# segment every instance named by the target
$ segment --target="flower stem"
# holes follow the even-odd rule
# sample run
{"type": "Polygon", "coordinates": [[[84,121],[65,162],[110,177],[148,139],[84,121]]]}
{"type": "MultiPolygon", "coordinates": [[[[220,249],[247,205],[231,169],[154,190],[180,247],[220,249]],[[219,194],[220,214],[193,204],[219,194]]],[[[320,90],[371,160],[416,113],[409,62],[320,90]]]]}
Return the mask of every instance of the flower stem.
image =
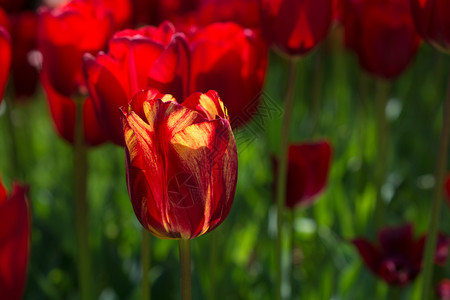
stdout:
{"type": "Polygon", "coordinates": [[[191,279],[190,256],[190,240],[180,239],[179,241],[180,269],[180,274],[181,300],[191,300],[191,279]]]}
{"type": "Polygon", "coordinates": [[[78,250],[77,248],[78,277],[80,288],[81,300],[87,300],[92,299],[91,288],[91,275],[88,239],[88,225],[87,180],[87,153],[83,133],[83,116],[82,112],[83,104],[83,100],[79,99],[75,99],[77,107],[76,112],[75,137],[74,152],[75,193],[76,233],[78,250]]]}
{"type": "Polygon", "coordinates": [[[151,287],[149,281],[149,272],[151,264],[151,234],[147,230],[143,229],[142,230],[141,253],[142,280],[142,299],[147,300],[151,299],[151,287]]]}
{"type": "Polygon", "coordinates": [[[389,134],[389,125],[386,119],[386,108],[390,87],[389,83],[381,80],[377,80],[376,85],[376,96],[375,103],[376,117],[378,136],[378,151],[376,175],[376,188],[377,194],[375,208],[375,218],[376,228],[378,229],[383,226],[385,219],[386,205],[382,196],[382,188],[386,178],[388,162],[389,134]]]}
{"type": "Polygon", "coordinates": [[[422,288],[422,299],[430,299],[431,286],[433,274],[433,264],[439,226],[439,219],[441,210],[443,185],[447,162],[447,157],[450,134],[450,74],[449,76],[447,94],[444,105],[442,129],[440,139],[435,174],[435,182],[431,211],[430,220],[426,242],[424,258],[424,266],[422,288]]]}
{"type": "Polygon", "coordinates": [[[10,154],[12,167],[12,171],[11,173],[13,178],[20,178],[21,180],[25,180],[24,175],[22,171],[18,149],[18,142],[16,128],[14,124],[13,117],[13,101],[9,97],[5,97],[6,111],[6,117],[8,134],[5,134],[5,136],[9,136],[10,140],[10,154]]]}
{"type": "Polygon", "coordinates": [[[216,283],[218,263],[218,245],[219,239],[218,235],[218,231],[217,229],[209,233],[210,263],[209,261],[210,265],[211,271],[209,275],[209,295],[208,299],[216,299],[217,295],[217,290],[216,283]]]}
{"type": "Polygon", "coordinates": [[[279,160],[279,170],[277,180],[277,199],[277,232],[275,245],[276,263],[275,261],[276,271],[276,292],[275,299],[281,300],[282,272],[282,232],[283,218],[286,194],[287,168],[288,145],[290,126],[294,104],[294,95],[297,72],[295,61],[292,58],[289,65],[289,71],[288,84],[286,94],[286,100],[283,120],[282,124],[280,145],[279,160]]]}

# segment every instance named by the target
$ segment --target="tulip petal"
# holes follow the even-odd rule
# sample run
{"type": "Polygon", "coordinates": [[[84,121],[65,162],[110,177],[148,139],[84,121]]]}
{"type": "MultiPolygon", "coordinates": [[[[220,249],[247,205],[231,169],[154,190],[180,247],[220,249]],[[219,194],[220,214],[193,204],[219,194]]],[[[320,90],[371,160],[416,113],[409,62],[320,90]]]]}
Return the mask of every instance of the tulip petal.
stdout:
{"type": "Polygon", "coordinates": [[[0,102],[2,101],[3,97],[4,90],[9,76],[9,72],[11,61],[11,42],[9,34],[4,27],[0,26],[0,102]]]}

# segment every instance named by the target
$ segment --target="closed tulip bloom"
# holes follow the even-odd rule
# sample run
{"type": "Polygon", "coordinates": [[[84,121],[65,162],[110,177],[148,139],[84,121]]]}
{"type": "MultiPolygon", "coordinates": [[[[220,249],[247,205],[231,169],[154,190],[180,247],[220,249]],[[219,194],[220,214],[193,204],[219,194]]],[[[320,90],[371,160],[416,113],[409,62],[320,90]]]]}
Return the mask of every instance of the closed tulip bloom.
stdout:
{"type": "Polygon", "coordinates": [[[135,213],[143,227],[159,238],[170,239],[191,239],[211,231],[224,221],[230,210],[233,201],[237,179],[237,156],[236,145],[226,110],[216,92],[210,91],[205,94],[197,93],[190,95],[181,105],[170,95],[164,95],[153,89],[147,89],[135,94],[128,108],[122,108],[123,132],[126,143],[126,165],[128,190],[135,213]]]}
{"type": "Polygon", "coordinates": [[[146,27],[136,30],[126,30],[117,32],[109,42],[109,53],[99,53],[96,58],[86,54],[84,66],[88,88],[93,101],[97,117],[102,125],[105,133],[111,141],[119,145],[124,145],[120,117],[117,112],[119,107],[127,105],[135,93],[149,86],[153,87],[165,93],[170,91],[177,97],[184,97],[187,93],[188,85],[188,45],[183,34],[175,33],[175,29],[171,23],[164,23],[157,27],[146,27]]]}
{"type": "Polygon", "coordinates": [[[58,93],[69,97],[75,94],[84,92],[86,88],[82,72],[82,57],[84,53],[96,53],[104,48],[113,28],[113,20],[110,11],[101,6],[82,0],[74,0],[63,4],[53,9],[49,9],[44,7],[40,9],[38,27],[38,45],[43,57],[42,71],[48,74],[48,79],[50,83],[58,93]]]}
{"type": "Polygon", "coordinates": [[[392,79],[398,76],[409,66],[417,51],[420,39],[416,32],[410,12],[410,5],[409,0],[344,0],[343,9],[343,22],[345,30],[345,39],[347,46],[355,52],[362,67],[368,72],[379,77],[386,79],[392,79]]]}
{"type": "Polygon", "coordinates": [[[27,202],[27,192],[28,188],[18,185],[14,185],[12,193],[9,197],[7,192],[0,181],[0,294],[2,299],[15,300],[22,299],[26,280],[30,245],[30,219],[29,210],[27,202]]]}
{"type": "MultiPolygon", "coordinates": [[[[306,207],[313,204],[318,194],[325,188],[327,181],[331,160],[332,152],[332,148],[329,142],[325,140],[317,142],[297,144],[293,144],[289,146],[288,155],[288,168],[286,194],[286,206],[292,209],[296,207],[306,207]]],[[[273,163],[276,175],[278,172],[278,161],[274,158],[273,163]]]]}
{"type": "Polygon", "coordinates": [[[327,36],[333,15],[332,6],[332,0],[259,0],[261,13],[260,18],[263,32],[269,42],[288,54],[293,55],[304,55],[312,49],[327,36]]]}
{"type": "MultiPolygon", "coordinates": [[[[386,228],[380,231],[378,235],[379,245],[375,245],[366,240],[361,238],[352,240],[365,264],[374,274],[387,283],[391,285],[403,286],[414,280],[420,272],[422,267],[422,260],[426,238],[425,236],[416,240],[413,236],[413,226],[408,224],[408,225],[392,228],[386,228]]],[[[435,263],[442,264],[446,261],[449,244],[449,238],[441,234],[438,239],[436,247],[435,259],[435,263]]]]}
{"type": "Polygon", "coordinates": [[[0,102],[2,101],[4,92],[9,75],[9,73],[11,62],[11,40],[9,34],[4,27],[0,26],[0,102]]]}
{"type": "Polygon", "coordinates": [[[450,1],[446,0],[411,0],[412,13],[417,30],[424,40],[425,40],[437,48],[446,52],[450,52],[450,1]]]}
{"type": "Polygon", "coordinates": [[[191,67],[190,92],[197,91],[205,92],[211,89],[216,90],[224,101],[231,119],[233,127],[242,125],[251,119],[258,107],[259,97],[263,87],[267,63],[267,47],[259,32],[244,28],[234,23],[229,22],[225,23],[215,23],[198,30],[190,37],[191,59],[191,67]]]}

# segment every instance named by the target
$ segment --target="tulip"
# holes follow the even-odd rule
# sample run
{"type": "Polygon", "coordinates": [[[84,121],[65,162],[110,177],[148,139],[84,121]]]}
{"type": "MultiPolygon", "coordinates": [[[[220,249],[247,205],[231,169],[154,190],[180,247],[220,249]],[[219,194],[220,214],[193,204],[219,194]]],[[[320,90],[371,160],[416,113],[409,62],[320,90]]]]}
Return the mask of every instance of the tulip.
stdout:
{"type": "MultiPolygon", "coordinates": [[[[374,274],[387,283],[391,285],[403,286],[414,280],[421,270],[422,266],[422,258],[424,250],[425,240],[425,236],[417,240],[413,239],[413,230],[412,225],[408,225],[392,228],[386,228],[380,231],[378,235],[380,246],[374,245],[365,239],[359,238],[352,241],[357,248],[365,264],[374,274]]],[[[447,256],[448,247],[450,246],[448,237],[441,235],[437,244],[437,250],[435,254],[435,262],[440,264],[444,263],[447,256]]]]}
{"type": "Polygon", "coordinates": [[[2,101],[4,92],[9,75],[9,71],[11,62],[11,40],[9,34],[4,27],[0,26],[0,102],[2,101]]]}
{"type": "Polygon", "coordinates": [[[438,297],[438,299],[443,300],[450,300],[450,279],[444,279],[440,281],[436,288],[436,293],[438,297]]]}
{"type": "Polygon", "coordinates": [[[425,40],[438,49],[448,52],[450,51],[450,2],[446,0],[411,0],[412,15],[418,32],[425,40]]]}
{"type": "Polygon", "coordinates": [[[19,12],[25,9],[26,5],[27,5],[26,0],[0,0],[0,8],[2,8],[9,13],[14,13],[19,12]]]}
{"type": "Polygon", "coordinates": [[[82,57],[84,53],[96,53],[104,48],[113,28],[113,20],[110,11],[103,7],[86,1],[78,0],[74,0],[63,4],[53,9],[46,8],[44,7],[40,9],[38,26],[38,42],[43,58],[42,72],[47,74],[50,83],[58,93],[68,97],[78,93],[84,94],[85,88],[85,84],[82,73],[82,57]]]}
{"type": "Polygon", "coordinates": [[[131,1],[127,0],[95,0],[94,2],[110,11],[112,14],[114,26],[114,30],[119,30],[127,28],[131,26],[132,14],[132,10],[133,10],[131,1]]]}
{"type": "Polygon", "coordinates": [[[15,184],[12,193],[9,197],[0,181],[0,270],[0,294],[2,299],[15,300],[22,299],[26,280],[30,243],[30,219],[29,210],[27,202],[27,190],[29,188],[15,184]]]}
{"type": "Polygon", "coordinates": [[[346,0],[343,6],[343,21],[345,32],[345,39],[347,46],[355,52],[362,67],[370,73],[385,79],[391,79],[400,75],[409,65],[414,57],[419,45],[419,38],[414,27],[410,11],[410,5],[409,0],[346,0]]]}
{"type": "Polygon", "coordinates": [[[450,208],[450,175],[446,175],[448,176],[445,179],[444,187],[444,191],[447,202],[450,208]]]}
{"type": "Polygon", "coordinates": [[[116,33],[110,41],[108,54],[99,53],[95,59],[92,55],[85,55],[84,66],[86,80],[89,92],[94,102],[94,107],[99,123],[103,125],[104,131],[111,141],[119,145],[124,144],[121,126],[117,113],[118,108],[127,104],[133,95],[140,90],[149,87],[158,89],[161,93],[171,93],[178,99],[184,99],[191,93],[197,91],[206,92],[212,88],[224,93],[224,103],[230,107],[231,118],[238,117],[242,123],[248,120],[255,110],[259,93],[262,88],[266,66],[266,47],[257,33],[249,29],[245,29],[233,23],[214,24],[194,31],[187,36],[176,31],[171,23],[166,22],[157,27],[146,27],[136,30],[126,30],[116,33]]]}
{"type": "MultiPolygon", "coordinates": [[[[297,206],[306,207],[312,204],[317,196],[324,188],[326,184],[328,175],[332,152],[332,147],[328,141],[322,141],[311,143],[293,144],[289,146],[288,163],[288,173],[286,191],[286,206],[292,209],[297,206]]],[[[278,162],[274,159],[275,175],[278,171],[278,162]]]]}
{"type": "Polygon", "coordinates": [[[265,36],[269,43],[274,45],[290,55],[303,55],[307,53],[319,43],[327,36],[332,19],[333,14],[332,9],[332,0],[259,0],[261,14],[260,15],[262,29],[265,36]]]}
{"type": "Polygon", "coordinates": [[[153,89],[147,89],[137,93],[132,99],[128,108],[122,107],[123,132],[125,139],[127,182],[130,198],[136,215],[143,227],[159,238],[188,240],[209,232],[221,224],[228,214],[233,201],[237,179],[237,153],[236,146],[226,110],[216,92],[210,91],[205,94],[197,93],[190,95],[181,105],[170,95],[164,95],[153,89]]]}

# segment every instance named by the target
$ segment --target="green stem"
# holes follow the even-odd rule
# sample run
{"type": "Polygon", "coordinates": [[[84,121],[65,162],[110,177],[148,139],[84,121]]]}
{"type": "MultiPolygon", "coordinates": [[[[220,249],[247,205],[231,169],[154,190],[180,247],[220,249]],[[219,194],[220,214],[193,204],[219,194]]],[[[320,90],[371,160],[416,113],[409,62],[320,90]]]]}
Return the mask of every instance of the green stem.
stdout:
{"type": "Polygon", "coordinates": [[[296,234],[295,227],[295,209],[292,209],[290,213],[289,223],[290,231],[290,279],[290,283],[291,297],[296,294],[293,288],[297,286],[295,283],[294,276],[295,269],[294,262],[295,240],[295,232],[296,234]]]}
{"type": "Polygon", "coordinates": [[[389,83],[381,80],[377,80],[376,85],[376,94],[375,105],[378,136],[378,143],[376,169],[376,188],[377,194],[375,208],[375,218],[376,228],[378,229],[383,226],[385,220],[386,204],[382,196],[382,188],[386,178],[388,162],[389,134],[389,125],[386,119],[386,113],[385,113],[390,87],[389,83]]]}
{"type": "Polygon", "coordinates": [[[151,299],[151,286],[149,280],[149,272],[151,265],[151,234],[147,230],[143,229],[142,230],[141,253],[142,280],[142,299],[147,300],[151,299]]]}
{"type": "Polygon", "coordinates": [[[190,257],[190,240],[182,239],[178,240],[179,244],[180,266],[180,276],[181,298],[183,300],[191,300],[191,271],[190,262],[191,264],[190,257]]]}
{"type": "Polygon", "coordinates": [[[288,144],[289,136],[290,126],[294,104],[294,95],[297,72],[295,61],[292,58],[289,65],[289,73],[285,107],[283,121],[282,123],[279,158],[279,170],[277,180],[277,233],[275,245],[276,263],[275,262],[276,270],[276,282],[275,299],[281,300],[282,296],[281,294],[282,276],[282,264],[281,260],[282,252],[282,235],[283,215],[285,203],[286,193],[287,169],[288,144]]]}
{"type": "Polygon", "coordinates": [[[432,289],[431,286],[433,274],[433,265],[438,233],[442,199],[442,194],[445,172],[446,172],[447,158],[450,134],[450,75],[449,75],[447,95],[444,105],[442,129],[440,139],[435,174],[435,184],[432,202],[429,227],[426,242],[424,258],[424,264],[422,290],[422,299],[430,299],[430,294],[432,289]]]}
{"type": "Polygon", "coordinates": [[[217,229],[209,233],[209,237],[210,257],[210,263],[209,286],[209,295],[208,299],[213,300],[217,298],[217,288],[215,283],[216,283],[216,274],[220,268],[218,264],[218,231],[217,229]]]}
{"type": "Polygon", "coordinates": [[[322,92],[323,75],[324,64],[323,62],[325,58],[325,51],[323,47],[319,47],[315,63],[314,82],[313,81],[312,110],[312,137],[316,136],[319,125],[320,115],[320,111],[322,92]]]}
{"type": "Polygon", "coordinates": [[[90,258],[88,240],[88,217],[87,188],[87,153],[83,133],[83,115],[82,113],[83,101],[77,98],[76,103],[77,107],[76,112],[75,137],[74,152],[75,193],[76,219],[76,231],[78,251],[77,250],[78,277],[80,288],[81,300],[88,300],[92,299],[91,288],[91,279],[90,258]]]}

